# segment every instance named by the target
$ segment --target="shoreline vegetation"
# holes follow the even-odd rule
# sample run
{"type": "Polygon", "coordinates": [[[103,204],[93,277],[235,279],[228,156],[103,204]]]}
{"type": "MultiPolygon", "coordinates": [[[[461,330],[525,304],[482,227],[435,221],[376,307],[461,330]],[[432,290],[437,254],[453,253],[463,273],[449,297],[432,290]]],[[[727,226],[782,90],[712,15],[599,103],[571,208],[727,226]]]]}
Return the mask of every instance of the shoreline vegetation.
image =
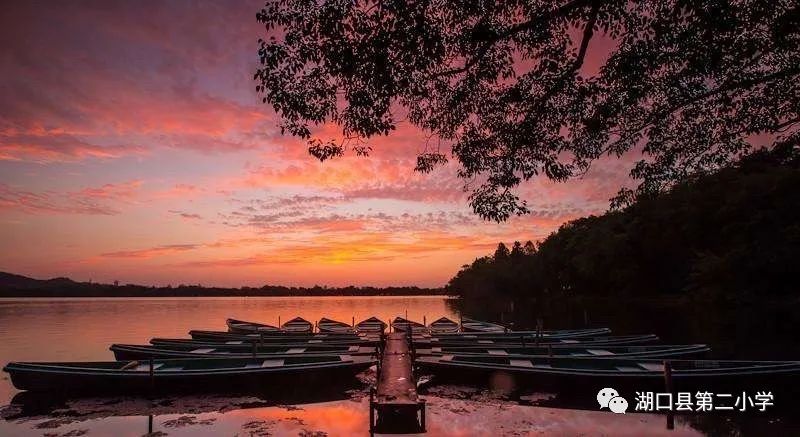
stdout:
{"type": "Polygon", "coordinates": [[[796,283],[796,257],[800,250],[800,197],[795,193],[800,181],[800,149],[793,147],[754,153],[735,165],[684,182],[661,194],[642,197],[626,208],[567,222],[541,242],[514,243],[510,248],[501,243],[493,254],[479,258],[459,271],[446,287],[450,294],[459,296],[462,309],[490,319],[500,317],[507,321],[529,323],[533,316],[551,318],[570,307],[586,309],[590,312],[607,312],[610,301],[623,308],[637,302],[665,304],[679,310],[698,306],[713,311],[724,307],[757,304],[795,306],[799,302],[796,283]]]}
{"type": "Polygon", "coordinates": [[[46,298],[69,297],[274,297],[337,296],[443,296],[448,294],[444,288],[425,288],[413,286],[381,287],[357,286],[337,287],[318,286],[312,287],[291,287],[271,285],[260,287],[243,287],[237,288],[215,287],[206,287],[198,285],[185,285],[157,287],[132,284],[119,285],[88,282],[77,282],[67,278],[56,278],[45,280],[40,280],[10,273],[0,272],[0,298],[46,298]]]}

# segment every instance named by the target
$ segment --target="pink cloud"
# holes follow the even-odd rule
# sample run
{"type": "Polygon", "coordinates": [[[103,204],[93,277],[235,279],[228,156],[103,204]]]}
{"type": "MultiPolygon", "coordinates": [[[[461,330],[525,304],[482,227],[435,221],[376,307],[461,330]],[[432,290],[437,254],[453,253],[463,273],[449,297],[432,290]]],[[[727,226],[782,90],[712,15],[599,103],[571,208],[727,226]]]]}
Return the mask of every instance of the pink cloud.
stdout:
{"type": "Polygon", "coordinates": [[[51,191],[35,192],[15,189],[7,185],[0,184],[0,209],[12,210],[30,214],[74,214],[97,215],[115,215],[120,213],[119,204],[131,202],[138,192],[142,182],[137,180],[116,184],[108,184],[98,187],[88,187],[78,191],[62,193],[51,191]]]}

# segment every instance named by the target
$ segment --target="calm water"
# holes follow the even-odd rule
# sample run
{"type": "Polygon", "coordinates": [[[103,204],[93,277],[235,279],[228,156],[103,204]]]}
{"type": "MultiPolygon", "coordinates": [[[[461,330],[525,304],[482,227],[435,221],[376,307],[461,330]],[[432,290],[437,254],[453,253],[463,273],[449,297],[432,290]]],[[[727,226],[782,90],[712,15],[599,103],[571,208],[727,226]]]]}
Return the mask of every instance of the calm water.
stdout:
{"type": "MultiPolygon", "coordinates": [[[[409,318],[422,321],[445,316],[457,319],[456,305],[443,297],[312,297],[308,298],[172,298],[150,299],[58,299],[38,300],[0,299],[0,365],[12,361],[112,360],[113,356],[107,347],[112,343],[147,343],[151,337],[186,337],[189,329],[225,330],[225,317],[276,323],[298,316],[314,321],[323,316],[349,322],[354,318],[358,321],[373,315],[385,320],[407,313],[409,318]]],[[[73,400],[55,410],[23,411],[5,408],[0,423],[0,436],[43,435],[69,437],[84,435],[150,436],[215,435],[303,435],[310,436],[367,435],[368,412],[367,387],[374,379],[373,370],[359,376],[363,382],[344,393],[320,395],[312,399],[285,401],[243,397],[200,396],[159,399],[106,398],[73,400]]],[[[665,416],[646,414],[615,415],[605,411],[581,410],[524,405],[485,390],[466,387],[434,386],[427,393],[429,435],[671,435],[702,435],[701,429],[713,435],[741,432],[743,426],[722,424],[688,418],[678,418],[675,430],[665,430],[665,416]]],[[[3,373],[0,382],[0,406],[7,405],[17,393],[3,373]]],[[[756,421],[754,429],[763,429],[767,422],[756,421]]]]}

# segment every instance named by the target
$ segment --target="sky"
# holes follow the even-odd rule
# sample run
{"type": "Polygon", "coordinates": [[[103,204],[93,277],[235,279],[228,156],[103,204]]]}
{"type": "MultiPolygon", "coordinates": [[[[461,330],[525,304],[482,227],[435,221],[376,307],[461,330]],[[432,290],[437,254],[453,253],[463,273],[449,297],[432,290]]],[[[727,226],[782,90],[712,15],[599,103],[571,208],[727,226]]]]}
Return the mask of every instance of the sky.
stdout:
{"type": "MultiPolygon", "coordinates": [[[[76,280],[160,285],[195,284],[222,286],[290,285],[294,286],[395,285],[442,286],[465,264],[494,250],[498,242],[541,240],[568,220],[606,211],[610,199],[627,178],[629,167],[618,161],[602,162],[581,179],[559,184],[536,178],[518,190],[533,212],[501,224],[483,221],[472,214],[454,162],[427,175],[412,172],[417,154],[423,147],[425,135],[414,127],[403,123],[391,136],[371,140],[371,157],[349,156],[321,163],[308,155],[304,141],[280,135],[276,114],[257,97],[253,75],[257,66],[257,39],[265,33],[254,17],[263,1],[73,1],[65,2],[20,1],[5,5],[0,18],[0,261],[0,270],[40,278],[65,276],[76,280]]],[[[323,126],[317,134],[323,139],[337,135],[336,126],[323,126]]]]}

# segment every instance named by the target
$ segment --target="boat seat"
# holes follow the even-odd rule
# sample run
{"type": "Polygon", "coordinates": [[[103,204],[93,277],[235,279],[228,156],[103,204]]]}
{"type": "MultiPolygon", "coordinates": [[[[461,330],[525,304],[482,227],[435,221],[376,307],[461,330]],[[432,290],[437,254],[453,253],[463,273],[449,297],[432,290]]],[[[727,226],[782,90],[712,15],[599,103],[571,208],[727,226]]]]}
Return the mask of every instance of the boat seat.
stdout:
{"type": "Polygon", "coordinates": [[[216,349],[212,348],[200,348],[189,351],[192,353],[207,353],[212,352],[216,349]]]}
{"type": "Polygon", "coordinates": [[[548,364],[536,364],[532,366],[533,368],[546,369],[551,369],[553,368],[552,365],[548,364]]]}
{"type": "Polygon", "coordinates": [[[309,340],[308,343],[321,343],[324,341],[322,340],[309,340]]]}
{"type": "Polygon", "coordinates": [[[285,360],[281,359],[267,359],[262,362],[260,366],[255,366],[258,367],[266,368],[269,367],[280,367],[284,365],[285,360]]]}
{"type": "Polygon", "coordinates": [[[534,367],[533,363],[529,360],[515,359],[510,359],[509,362],[511,366],[520,367],[527,367],[532,368],[534,367]]]}
{"type": "Polygon", "coordinates": [[[432,349],[431,347],[431,352],[437,353],[441,353],[442,352],[442,348],[440,347],[433,347],[432,349]]]}
{"type": "Polygon", "coordinates": [[[637,363],[638,365],[646,370],[661,372],[663,372],[664,368],[662,363],[637,363]]]}
{"type": "Polygon", "coordinates": [[[359,351],[360,347],[358,346],[351,346],[348,348],[348,352],[355,352],[359,351]]]}
{"type": "Polygon", "coordinates": [[[353,359],[351,355],[343,354],[345,355],[339,355],[341,361],[344,362],[348,362],[353,361],[353,359]]]}
{"type": "Polygon", "coordinates": [[[439,359],[442,361],[452,361],[454,357],[454,355],[444,355],[439,359]]]}
{"type": "Polygon", "coordinates": [[[568,339],[563,339],[559,341],[562,343],[579,343],[579,341],[578,340],[568,339]]]}
{"type": "Polygon", "coordinates": [[[478,343],[481,344],[492,344],[495,342],[491,340],[478,340],[478,343]]]}
{"type": "Polygon", "coordinates": [[[291,348],[286,351],[287,354],[300,354],[305,352],[306,350],[306,348],[291,348]]]}
{"type": "Polygon", "coordinates": [[[489,349],[488,352],[491,355],[508,355],[508,352],[505,350],[501,350],[489,349]]]}
{"type": "Polygon", "coordinates": [[[641,372],[643,369],[641,367],[627,366],[616,366],[616,369],[623,372],[641,372]]]}
{"type": "Polygon", "coordinates": [[[243,341],[226,341],[225,344],[243,344],[243,341]]]}
{"type": "Polygon", "coordinates": [[[158,370],[160,371],[177,371],[184,370],[184,367],[182,366],[175,366],[171,367],[163,367],[158,370]]]}
{"type": "Polygon", "coordinates": [[[588,349],[587,352],[591,354],[591,355],[602,356],[614,355],[615,354],[607,350],[597,349],[588,349]]]}

